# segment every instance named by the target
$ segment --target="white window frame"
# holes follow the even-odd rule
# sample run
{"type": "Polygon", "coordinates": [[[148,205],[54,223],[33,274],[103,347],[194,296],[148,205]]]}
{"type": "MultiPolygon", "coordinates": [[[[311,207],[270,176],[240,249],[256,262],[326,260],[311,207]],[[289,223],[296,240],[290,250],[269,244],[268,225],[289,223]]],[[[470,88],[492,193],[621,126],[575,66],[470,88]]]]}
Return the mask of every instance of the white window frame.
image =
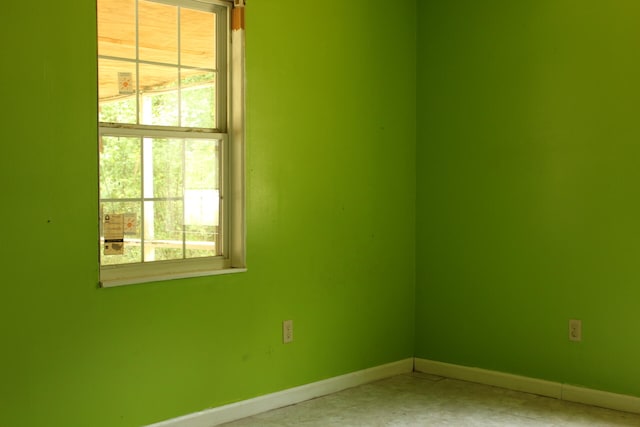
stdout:
{"type": "MultiPolygon", "coordinates": [[[[246,271],[245,180],[245,134],[244,27],[239,31],[231,28],[232,13],[245,11],[233,11],[234,2],[222,0],[151,0],[159,3],[188,6],[199,3],[225,7],[226,11],[226,45],[223,53],[226,58],[226,71],[224,76],[226,100],[216,122],[218,129],[198,133],[192,132],[186,133],[170,127],[160,126],[116,124],[98,122],[98,130],[100,139],[103,135],[116,136],[195,138],[217,139],[221,141],[221,154],[223,158],[221,176],[223,239],[223,256],[100,266],[100,275],[99,284],[102,288],[148,282],[242,272],[246,271]]],[[[244,7],[244,0],[235,0],[236,7],[244,7]]],[[[100,249],[100,238],[97,245],[100,249]]],[[[216,96],[220,96],[217,90],[216,96]]]]}

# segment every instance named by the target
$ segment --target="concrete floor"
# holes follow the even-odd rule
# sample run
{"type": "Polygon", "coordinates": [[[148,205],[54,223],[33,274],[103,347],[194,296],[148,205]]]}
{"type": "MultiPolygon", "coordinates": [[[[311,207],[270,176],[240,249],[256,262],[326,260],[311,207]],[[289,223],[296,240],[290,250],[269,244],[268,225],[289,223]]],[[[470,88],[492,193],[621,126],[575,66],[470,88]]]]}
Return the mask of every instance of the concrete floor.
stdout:
{"type": "Polygon", "coordinates": [[[307,427],[356,426],[368,427],[381,426],[531,426],[640,426],[640,415],[626,413],[583,405],[499,388],[423,374],[413,373],[394,377],[287,407],[275,410],[226,424],[225,427],[268,427],[303,426],[307,427]]]}

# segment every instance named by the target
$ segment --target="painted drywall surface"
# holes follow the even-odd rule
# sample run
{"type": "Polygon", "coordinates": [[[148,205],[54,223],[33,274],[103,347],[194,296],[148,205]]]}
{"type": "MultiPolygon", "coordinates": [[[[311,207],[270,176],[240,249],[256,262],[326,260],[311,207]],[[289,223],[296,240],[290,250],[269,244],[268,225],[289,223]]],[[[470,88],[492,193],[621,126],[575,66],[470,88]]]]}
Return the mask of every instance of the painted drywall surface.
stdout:
{"type": "Polygon", "coordinates": [[[40,1],[5,4],[0,32],[5,42],[5,65],[0,72],[3,84],[3,153],[0,157],[3,194],[0,303],[1,350],[0,355],[0,426],[107,427],[138,426],[408,357],[413,347],[415,177],[414,158],[415,142],[415,2],[400,1],[393,10],[407,25],[391,32],[389,10],[370,8],[365,0],[349,2],[332,13],[314,1],[293,5],[282,0],[254,1],[247,10],[248,148],[248,273],[97,290],[97,194],[95,28],[94,1],[40,1]],[[295,343],[281,345],[281,322],[293,318],[295,343]]]}
{"type": "Polygon", "coordinates": [[[636,326],[640,321],[637,302],[640,298],[640,188],[640,128],[638,124],[640,7],[635,1],[490,1],[418,2],[418,86],[417,297],[416,356],[425,358],[491,369],[640,396],[640,344],[636,326]],[[583,319],[583,342],[573,344],[567,339],[569,318],[583,319]]]}

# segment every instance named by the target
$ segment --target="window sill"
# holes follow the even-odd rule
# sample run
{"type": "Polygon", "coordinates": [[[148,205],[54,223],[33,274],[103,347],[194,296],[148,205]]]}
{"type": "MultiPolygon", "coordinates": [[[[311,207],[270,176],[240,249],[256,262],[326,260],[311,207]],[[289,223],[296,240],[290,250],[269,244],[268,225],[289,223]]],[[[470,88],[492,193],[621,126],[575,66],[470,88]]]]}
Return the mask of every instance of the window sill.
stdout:
{"type": "Polygon", "coordinates": [[[144,283],[155,282],[179,279],[227,274],[242,273],[247,271],[247,268],[227,268],[225,269],[205,270],[186,272],[178,272],[169,274],[147,275],[140,277],[117,278],[100,280],[99,284],[101,288],[105,288],[144,283]]]}

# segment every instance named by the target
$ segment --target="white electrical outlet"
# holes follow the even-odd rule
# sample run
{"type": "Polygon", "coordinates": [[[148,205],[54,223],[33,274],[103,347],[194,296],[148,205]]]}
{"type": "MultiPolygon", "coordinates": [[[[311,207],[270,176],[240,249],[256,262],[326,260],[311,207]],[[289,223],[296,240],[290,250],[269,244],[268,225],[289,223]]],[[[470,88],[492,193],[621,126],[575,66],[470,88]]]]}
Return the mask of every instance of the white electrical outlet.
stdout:
{"type": "Polygon", "coordinates": [[[570,319],[569,322],[569,340],[578,342],[582,340],[582,324],[581,320],[574,319],[570,319]]]}
{"type": "Polygon", "coordinates": [[[291,320],[286,320],[284,321],[283,322],[283,343],[288,344],[286,343],[291,343],[293,340],[293,321],[291,320]]]}

